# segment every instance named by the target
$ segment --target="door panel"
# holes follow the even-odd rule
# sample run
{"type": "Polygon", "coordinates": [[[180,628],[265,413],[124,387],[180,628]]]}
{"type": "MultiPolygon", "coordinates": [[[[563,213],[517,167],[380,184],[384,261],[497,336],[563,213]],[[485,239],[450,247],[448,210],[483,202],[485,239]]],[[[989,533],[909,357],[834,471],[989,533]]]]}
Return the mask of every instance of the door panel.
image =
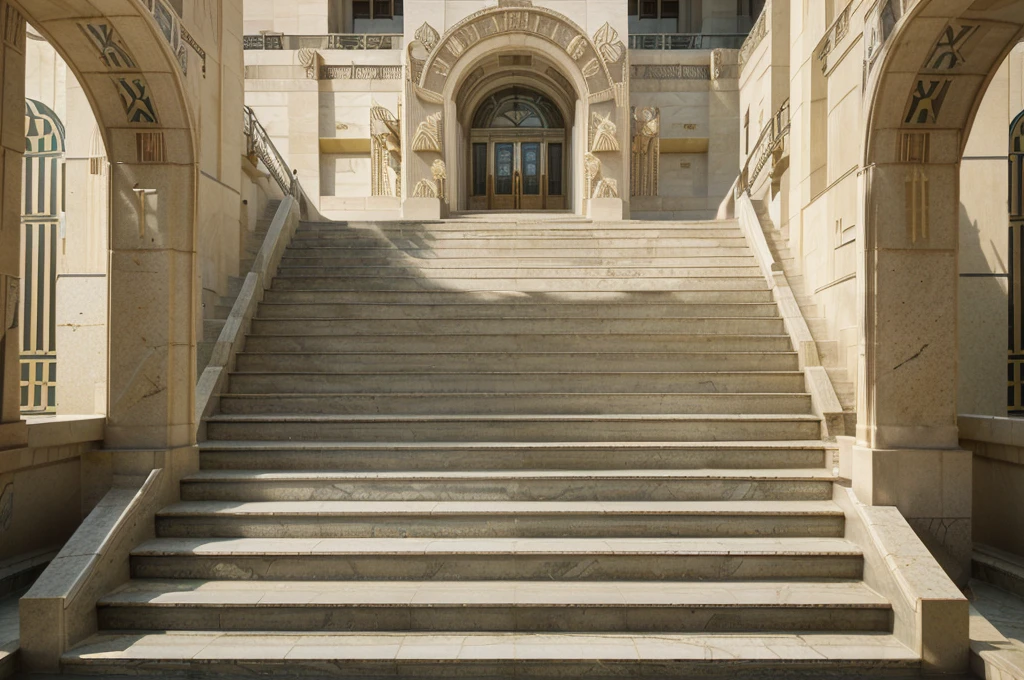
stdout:
{"type": "Polygon", "coordinates": [[[515,175],[515,143],[494,143],[494,210],[512,210],[517,207],[514,193],[515,175]]]}
{"type": "Polygon", "coordinates": [[[543,210],[543,199],[541,191],[541,144],[537,142],[521,142],[520,147],[520,163],[522,178],[522,195],[520,201],[520,208],[524,210],[543,210]]]}

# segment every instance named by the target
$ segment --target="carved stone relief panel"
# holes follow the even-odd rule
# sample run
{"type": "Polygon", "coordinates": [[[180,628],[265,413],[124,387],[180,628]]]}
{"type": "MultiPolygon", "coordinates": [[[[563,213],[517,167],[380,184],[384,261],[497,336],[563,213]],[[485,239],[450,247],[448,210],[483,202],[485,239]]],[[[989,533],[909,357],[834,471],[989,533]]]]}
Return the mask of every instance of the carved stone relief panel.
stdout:
{"type": "Polygon", "coordinates": [[[596,112],[591,115],[591,127],[590,131],[591,139],[590,151],[594,153],[619,151],[620,147],[619,142],[616,136],[617,131],[617,127],[611,119],[611,114],[602,115],[596,112]]]}
{"type": "Polygon", "coordinates": [[[634,107],[632,112],[633,134],[631,153],[631,196],[657,196],[660,166],[660,110],[656,107],[634,107]]]}
{"type": "Polygon", "coordinates": [[[401,133],[400,120],[386,108],[372,101],[370,115],[371,149],[371,196],[401,196],[401,133]]]}
{"type": "Polygon", "coordinates": [[[412,149],[417,152],[428,152],[441,153],[442,149],[441,143],[442,135],[442,112],[437,112],[428,116],[425,120],[420,122],[417,127],[413,138],[412,149]]]}

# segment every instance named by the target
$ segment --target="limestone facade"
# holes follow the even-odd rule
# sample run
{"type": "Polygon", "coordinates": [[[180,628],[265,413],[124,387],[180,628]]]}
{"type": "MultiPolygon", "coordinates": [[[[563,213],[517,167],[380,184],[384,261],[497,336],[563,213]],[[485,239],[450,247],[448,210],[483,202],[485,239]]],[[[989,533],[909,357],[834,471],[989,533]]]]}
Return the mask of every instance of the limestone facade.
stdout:
{"type": "Polygon", "coordinates": [[[556,1],[507,4],[451,2],[440,4],[411,1],[388,21],[352,19],[353,2],[263,0],[245,4],[246,101],[258,114],[306,188],[320,188],[314,200],[325,216],[344,219],[429,217],[470,210],[561,210],[609,218],[709,218],[734,179],[738,68],[735,52],[760,9],[757,2],[725,11],[715,3],[693,1],[614,6],[556,1]],[[536,126],[487,132],[475,115],[503,90],[521,87],[523,96],[542,97],[558,110],[558,127],[538,136],[536,126]],[[642,163],[649,177],[643,185],[659,189],[632,195],[630,173],[636,130],[634,109],[660,110],[659,151],[642,163]],[[535,195],[511,181],[507,195],[495,159],[504,147],[493,145],[512,144],[513,174],[527,168],[520,157],[538,143],[542,155],[535,195]],[[380,191],[379,144],[374,122],[384,113],[402,124],[395,132],[389,192],[380,191]],[[448,169],[446,197],[433,198],[431,167],[440,159],[448,169]],[[600,163],[603,183],[587,179],[586,153],[600,163]],[[516,38],[495,31],[515,30],[519,20],[528,30],[516,38]],[[602,121],[599,150],[593,147],[596,121],[602,121]]]}

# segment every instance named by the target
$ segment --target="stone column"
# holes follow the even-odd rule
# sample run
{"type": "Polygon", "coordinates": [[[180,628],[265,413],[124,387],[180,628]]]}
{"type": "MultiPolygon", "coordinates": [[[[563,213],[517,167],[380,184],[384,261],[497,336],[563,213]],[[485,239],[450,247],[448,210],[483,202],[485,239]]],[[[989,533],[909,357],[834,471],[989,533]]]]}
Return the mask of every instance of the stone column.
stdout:
{"type": "MultiPolygon", "coordinates": [[[[901,161],[867,167],[862,178],[863,206],[863,274],[859,298],[863,309],[857,439],[853,457],[853,485],[860,501],[872,505],[896,505],[956,582],[963,583],[970,574],[971,454],[958,448],[957,413],[957,265],[959,209],[959,166],[956,155],[927,164],[928,141],[905,140],[901,161]]],[[[938,160],[936,140],[932,138],[931,157],[938,160]]]]}
{"type": "MultiPolygon", "coordinates": [[[[194,285],[196,280],[194,243],[196,168],[193,164],[168,162],[151,164],[115,163],[111,167],[112,201],[111,211],[109,389],[106,445],[114,449],[172,449],[194,445],[195,340],[194,285]]],[[[170,142],[166,147],[171,151],[177,146],[170,142]]],[[[185,133],[179,143],[188,144],[185,133]]]]}
{"type": "Polygon", "coordinates": [[[0,2],[0,22],[4,23],[2,35],[14,37],[0,43],[0,71],[5,75],[0,83],[3,106],[0,116],[0,182],[0,286],[0,416],[0,449],[18,448],[27,445],[27,427],[20,414],[20,376],[19,301],[21,261],[21,243],[22,169],[25,146],[25,22],[19,12],[5,2],[0,2]]]}

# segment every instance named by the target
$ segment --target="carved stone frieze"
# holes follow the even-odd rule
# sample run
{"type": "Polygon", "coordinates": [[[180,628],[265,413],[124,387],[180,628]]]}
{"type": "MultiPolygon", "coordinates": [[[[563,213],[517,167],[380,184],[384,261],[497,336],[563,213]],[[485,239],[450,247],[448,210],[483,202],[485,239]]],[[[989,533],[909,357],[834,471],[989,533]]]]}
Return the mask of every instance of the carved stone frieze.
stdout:
{"type": "Polygon", "coordinates": [[[437,193],[439,198],[443,199],[447,198],[445,193],[447,176],[446,173],[446,167],[444,161],[440,159],[436,159],[432,165],[431,170],[433,180],[437,188],[437,193]]]}

